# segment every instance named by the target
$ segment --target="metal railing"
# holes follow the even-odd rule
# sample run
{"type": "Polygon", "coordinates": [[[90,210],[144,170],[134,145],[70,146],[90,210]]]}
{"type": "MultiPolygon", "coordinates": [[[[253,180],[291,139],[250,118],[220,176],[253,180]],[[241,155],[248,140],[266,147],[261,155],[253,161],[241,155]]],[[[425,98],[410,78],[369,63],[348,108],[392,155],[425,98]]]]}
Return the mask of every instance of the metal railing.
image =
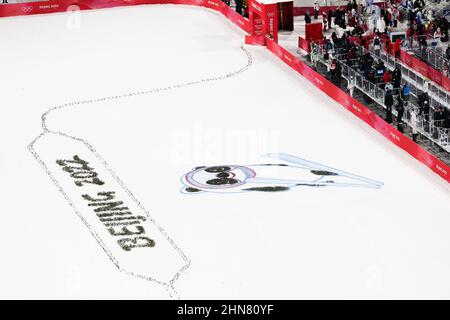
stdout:
{"type": "Polygon", "coordinates": [[[428,92],[430,99],[430,106],[435,109],[441,106],[450,110],[450,94],[443,88],[434,83],[418,72],[406,65],[384,50],[383,48],[375,51],[371,45],[372,50],[362,49],[364,53],[370,53],[375,58],[384,62],[386,67],[391,70],[394,70],[396,66],[400,67],[402,75],[402,80],[408,82],[410,85],[412,90],[412,94],[417,97],[424,92],[428,92]]]}
{"type": "MultiPolygon", "coordinates": [[[[441,124],[431,119],[434,117],[430,114],[419,114],[420,108],[414,103],[413,99],[409,99],[404,108],[404,114],[401,121],[413,129],[414,126],[419,133],[438,145],[447,152],[450,152],[450,130],[447,128],[442,128],[441,124]],[[411,115],[413,111],[416,115],[416,123],[412,124],[411,115]]],[[[348,64],[345,54],[340,49],[334,51],[334,56],[340,63],[342,70],[342,77],[348,81],[352,79],[355,87],[373,100],[385,109],[387,109],[385,102],[386,91],[383,84],[370,82],[359,69],[359,65],[354,63],[348,64]]],[[[321,44],[314,44],[318,61],[325,65],[328,63],[324,58],[326,51],[325,45],[321,44]]],[[[395,87],[392,91],[394,100],[401,90],[395,87]]],[[[397,111],[393,107],[392,112],[394,116],[398,115],[397,111]]],[[[362,50],[361,47],[357,49],[362,50]]]]}
{"type": "Polygon", "coordinates": [[[447,59],[446,54],[443,49],[439,45],[440,41],[439,39],[433,40],[433,38],[425,36],[416,36],[414,37],[406,37],[405,43],[407,46],[408,50],[412,51],[415,55],[422,59],[437,70],[442,70],[446,64],[448,67],[450,63],[449,59],[447,59]],[[424,37],[427,42],[427,46],[426,47],[420,44],[421,43],[417,40],[424,37]],[[438,45],[434,46],[432,45],[433,41],[436,41],[438,45]]]}

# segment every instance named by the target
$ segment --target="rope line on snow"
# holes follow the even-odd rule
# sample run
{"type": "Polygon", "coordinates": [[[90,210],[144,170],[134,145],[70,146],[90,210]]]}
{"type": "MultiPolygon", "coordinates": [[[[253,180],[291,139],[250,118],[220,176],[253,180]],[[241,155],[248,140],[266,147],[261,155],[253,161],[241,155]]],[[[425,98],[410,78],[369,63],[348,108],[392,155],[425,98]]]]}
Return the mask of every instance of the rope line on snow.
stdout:
{"type": "Polygon", "coordinates": [[[41,117],[41,124],[44,131],[28,145],[28,148],[50,178],[60,191],[79,217],[91,232],[97,242],[102,248],[120,272],[133,276],[155,282],[165,287],[171,298],[179,298],[179,297],[173,286],[175,282],[183,272],[189,267],[191,262],[173,240],[169,236],[161,226],[157,224],[150,214],[137,199],[134,195],[125,185],[99,153],[84,139],[69,135],[60,131],[54,131],[48,128],[46,121],[49,114],[54,111],[64,108],[90,104],[107,101],[117,100],[130,97],[155,94],[163,91],[167,91],[212,82],[224,80],[238,76],[248,70],[253,65],[253,59],[250,53],[242,46],[239,48],[246,54],[247,60],[246,65],[235,71],[221,75],[188,82],[171,85],[166,87],[150,89],[141,91],[134,91],[114,96],[110,96],[86,100],[75,101],[51,107],[41,117]],[[178,271],[174,277],[169,283],[165,283],[153,278],[140,275],[126,270],[121,267],[118,260],[114,256],[108,249],[95,231],[83,217],[62,187],[40,157],[34,148],[35,143],[47,133],[53,133],[82,142],[92,152],[130,197],[146,215],[148,220],[150,220],[181,256],[186,263],[182,269],[178,271]]]}

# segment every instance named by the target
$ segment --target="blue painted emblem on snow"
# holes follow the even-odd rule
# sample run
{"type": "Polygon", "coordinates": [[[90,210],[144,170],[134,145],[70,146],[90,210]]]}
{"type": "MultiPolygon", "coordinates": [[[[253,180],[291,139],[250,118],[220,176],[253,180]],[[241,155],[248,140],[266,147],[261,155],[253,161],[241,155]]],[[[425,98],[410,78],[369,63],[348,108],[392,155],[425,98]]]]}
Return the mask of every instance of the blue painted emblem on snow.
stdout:
{"type": "Polygon", "coordinates": [[[186,193],[213,192],[228,193],[257,191],[262,192],[271,192],[288,191],[295,187],[305,186],[312,187],[349,187],[372,188],[378,189],[382,187],[383,183],[317,163],[284,153],[273,153],[264,155],[264,157],[276,159],[278,163],[271,163],[247,165],[229,165],[207,166],[197,167],[182,176],[181,180],[184,186],[181,192],[186,193]]]}

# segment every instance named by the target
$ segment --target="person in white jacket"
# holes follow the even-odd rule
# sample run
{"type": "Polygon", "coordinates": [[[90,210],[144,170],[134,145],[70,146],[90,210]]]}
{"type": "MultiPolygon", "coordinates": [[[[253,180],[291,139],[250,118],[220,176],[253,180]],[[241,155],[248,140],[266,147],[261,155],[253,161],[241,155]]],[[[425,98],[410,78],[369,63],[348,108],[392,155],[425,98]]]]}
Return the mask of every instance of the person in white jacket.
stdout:
{"type": "Polygon", "coordinates": [[[317,48],[313,43],[311,46],[311,51],[310,56],[311,62],[314,68],[318,67],[317,66],[317,62],[319,61],[319,54],[317,48]]]}
{"type": "Polygon", "coordinates": [[[386,31],[386,24],[383,18],[381,17],[379,17],[377,22],[376,27],[380,33],[385,33],[386,31]]]}
{"type": "Polygon", "coordinates": [[[355,85],[355,80],[353,76],[352,75],[348,81],[347,90],[348,88],[351,97],[353,97],[355,85]]]}

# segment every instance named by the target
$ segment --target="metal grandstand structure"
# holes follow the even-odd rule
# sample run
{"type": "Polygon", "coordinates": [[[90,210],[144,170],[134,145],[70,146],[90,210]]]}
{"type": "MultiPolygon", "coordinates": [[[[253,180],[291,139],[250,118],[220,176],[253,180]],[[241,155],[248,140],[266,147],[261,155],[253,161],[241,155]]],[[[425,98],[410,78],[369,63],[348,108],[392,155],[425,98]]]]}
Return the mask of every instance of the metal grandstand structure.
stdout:
{"type": "MultiPolygon", "coordinates": [[[[386,67],[393,70],[397,65],[401,67],[402,75],[402,85],[407,82],[411,88],[411,97],[405,107],[405,111],[403,117],[403,122],[410,127],[416,127],[418,132],[450,154],[450,130],[442,127],[436,121],[432,120],[433,114],[421,114],[417,101],[418,96],[423,92],[425,85],[428,85],[430,100],[430,111],[434,109],[438,106],[445,106],[449,108],[448,102],[450,100],[446,91],[443,96],[441,90],[434,85],[428,83],[424,77],[418,74],[413,70],[397,62],[395,58],[382,50],[376,52],[373,50],[369,50],[357,45],[357,49],[363,54],[369,53],[376,60],[380,60],[384,61],[386,67]],[[413,111],[417,116],[416,124],[412,124],[411,115],[413,111]]],[[[353,77],[355,87],[385,109],[388,109],[384,103],[386,93],[383,84],[371,83],[360,70],[358,58],[350,62],[347,58],[347,53],[338,49],[334,49],[334,57],[339,61],[342,68],[342,77],[348,81],[353,77]]],[[[328,64],[324,57],[327,50],[324,44],[313,43],[318,56],[318,61],[324,65],[328,64]]],[[[398,88],[394,88],[394,99],[398,93],[398,88]]],[[[397,113],[394,107],[393,114],[397,117],[397,113]]]]}

